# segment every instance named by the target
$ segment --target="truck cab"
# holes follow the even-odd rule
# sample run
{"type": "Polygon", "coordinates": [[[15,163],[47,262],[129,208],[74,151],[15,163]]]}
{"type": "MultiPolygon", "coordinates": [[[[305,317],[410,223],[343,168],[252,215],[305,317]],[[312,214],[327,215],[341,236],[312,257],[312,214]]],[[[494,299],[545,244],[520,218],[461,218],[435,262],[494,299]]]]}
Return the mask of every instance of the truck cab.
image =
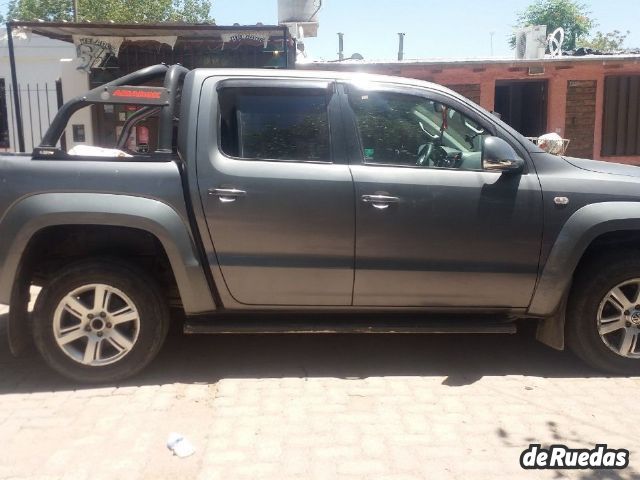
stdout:
{"type": "Polygon", "coordinates": [[[516,320],[538,322],[538,338],[556,348],[564,348],[565,339],[576,353],[594,366],[614,372],[637,371],[640,357],[640,259],[640,206],[637,186],[640,168],[549,155],[485,110],[444,87],[420,81],[375,75],[239,69],[187,69],[160,65],[134,73],[70,101],[59,112],[34,155],[0,157],[0,176],[7,187],[0,191],[0,302],[10,303],[9,341],[16,354],[33,341],[52,368],[78,381],[111,382],[135,374],[152,360],[167,334],[171,307],[183,314],[185,331],[192,333],[283,332],[514,332],[516,320]],[[114,149],[63,152],[57,144],[67,122],[75,110],[97,103],[130,103],[142,107],[126,123],[114,149]],[[158,115],[158,149],[153,152],[127,152],[125,141],[131,128],[150,115],[158,115]],[[42,287],[31,322],[25,309],[31,285],[42,287]],[[146,86],[159,78],[164,86],[146,86]]]}

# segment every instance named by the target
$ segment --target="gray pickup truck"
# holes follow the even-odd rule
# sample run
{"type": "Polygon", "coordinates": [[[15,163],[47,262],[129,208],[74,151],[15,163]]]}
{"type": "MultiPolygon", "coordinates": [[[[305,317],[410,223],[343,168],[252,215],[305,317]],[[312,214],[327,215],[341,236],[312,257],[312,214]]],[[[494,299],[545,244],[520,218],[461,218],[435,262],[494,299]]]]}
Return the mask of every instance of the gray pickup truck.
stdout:
{"type": "Polygon", "coordinates": [[[614,373],[640,373],[640,168],[550,155],[475,104],[441,86],[402,78],[329,72],[204,69],[189,71],[180,66],[157,65],[125,76],[64,104],[34,154],[0,156],[0,303],[9,304],[8,332],[11,351],[17,356],[33,343],[53,369],[79,382],[114,382],[138,372],[154,358],[166,336],[171,318],[181,318],[188,333],[355,332],[514,332],[517,320],[537,321],[537,339],[560,350],[566,345],[592,366],[614,373]],[[66,124],[75,110],[95,104],[135,104],[137,110],[124,125],[112,156],[75,155],[57,146],[66,124]],[[126,152],[124,140],[137,123],[153,117],[158,121],[157,148],[148,153],[126,152]],[[33,315],[28,314],[29,289],[41,286],[33,315]],[[172,308],[184,314],[170,316],[172,308]]]}

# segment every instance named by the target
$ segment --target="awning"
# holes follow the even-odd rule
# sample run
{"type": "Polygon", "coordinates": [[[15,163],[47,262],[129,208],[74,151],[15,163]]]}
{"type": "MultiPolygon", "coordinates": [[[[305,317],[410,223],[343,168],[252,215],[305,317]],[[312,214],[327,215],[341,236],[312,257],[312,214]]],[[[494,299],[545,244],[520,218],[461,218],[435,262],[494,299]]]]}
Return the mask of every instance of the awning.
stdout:
{"type": "Polygon", "coordinates": [[[72,42],[76,47],[77,55],[82,60],[78,68],[89,72],[94,68],[103,68],[113,57],[119,57],[120,47],[128,42],[140,44],[155,42],[168,45],[173,49],[177,42],[206,42],[209,49],[214,48],[221,50],[243,46],[252,46],[266,52],[270,43],[281,43],[286,51],[286,45],[292,41],[287,26],[267,25],[247,25],[219,26],[212,24],[193,24],[170,22],[149,24],[83,23],[49,22],[12,22],[8,25],[15,31],[34,34],[61,41],[72,42]]]}
{"type": "Polygon", "coordinates": [[[192,24],[169,22],[150,24],[82,23],[60,22],[17,22],[10,22],[10,26],[14,29],[25,29],[35,34],[62,41],[73,42],[73,36],[106,37],[125,37],[129,39],[136,37],[161,37],[174,36],[183,39],[200,39],[223,38],[237,34],[246,37],[253,35],[257,37],[264,37],[288,35],[288,30],[286,26],[270,25],[244,25],[220,26],[213,24],[192,24]]]}

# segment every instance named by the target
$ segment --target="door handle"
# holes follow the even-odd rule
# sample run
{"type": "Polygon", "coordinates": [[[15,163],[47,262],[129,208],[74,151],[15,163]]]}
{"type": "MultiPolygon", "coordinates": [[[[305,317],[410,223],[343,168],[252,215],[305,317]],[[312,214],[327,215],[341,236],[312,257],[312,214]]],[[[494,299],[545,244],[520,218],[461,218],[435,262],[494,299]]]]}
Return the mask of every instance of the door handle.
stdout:
{"type": "Polygon", "coordinates": [[[219,198],[220,202],[225,203],[234,202],[237,198],[242,196],[246,196],[246,191],[233,188],[213,188],[208,190],[209,195],[216,196],[219,198]]]}
{"type": "Polygon", "coordinates": [[[381,195],[375,194],[377,195],[362,195],[361,200],[365,203],[369,203],[375,208],[380,209],[384,209],[388,208],[390,204],[396,203],[400,203],[400,198],[395,196],[381,195]]]}

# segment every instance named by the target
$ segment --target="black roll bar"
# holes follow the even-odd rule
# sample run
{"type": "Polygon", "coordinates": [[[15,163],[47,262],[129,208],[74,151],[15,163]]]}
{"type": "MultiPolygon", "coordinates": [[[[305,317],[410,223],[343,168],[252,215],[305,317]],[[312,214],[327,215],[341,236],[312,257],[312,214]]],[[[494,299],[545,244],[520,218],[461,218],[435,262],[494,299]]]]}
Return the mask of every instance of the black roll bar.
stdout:
{"type": "Polygon", "coordinates": [[[59,109],[50,126],[39,145],[38,150],[43,149],[48,151],[35,153],[54,154],[50,150],[55,147],[73,113],[82,108],[91,104],[108,103],[120,103],[133,105],[150,106],[161,109],[159,131],[159,150],[171,152],[173,121],[176,93],[179,83],[189,70],[179,65],[175,65],[170,67],[165,64],[159,64],[142,69],[119,78],[91,90],[84,95],[70,100],[59,109]],[[165,77],[164,87],[134,87],[154,79],[165,77]],[[132,86],[128,89],[118,87],[132,86]]]}
{"type": "Polygon", "coordinates": [[[169,107],[161,110],[159,119],[158,138],[157,148],[156,152],[161,153],[171,153],[173,144],[173,121],[176,114],[175,109],[175,102],[179,83],[189,71],[181,65],[177,64],[171,66],[166,74],[164,82],[164,87],[168,93],[168,99],[169,107]]]}

